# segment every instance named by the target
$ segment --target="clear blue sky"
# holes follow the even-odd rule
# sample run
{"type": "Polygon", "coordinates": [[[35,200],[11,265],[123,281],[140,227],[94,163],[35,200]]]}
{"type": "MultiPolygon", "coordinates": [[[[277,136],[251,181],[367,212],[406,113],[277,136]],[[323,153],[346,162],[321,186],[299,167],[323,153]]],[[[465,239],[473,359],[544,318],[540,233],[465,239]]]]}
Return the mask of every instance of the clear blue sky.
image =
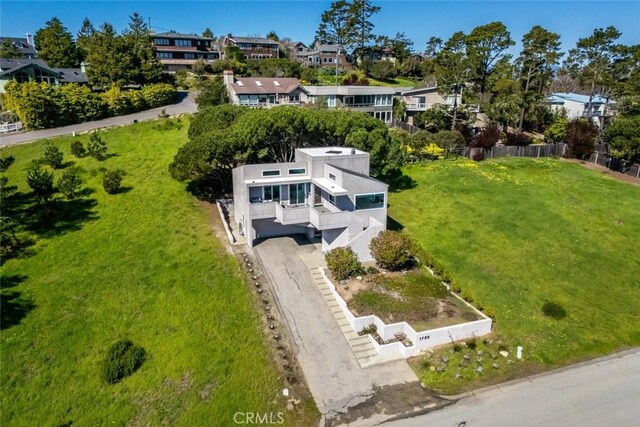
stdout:
{"type": "MultiPolygon", "coordinates": [[[[126,27],[129,15],[137,11],[150,20],[155,31],[173,30],[187,33],[200,32],[209,26],[217,36],[230,33],[238,35],[263,35],[270,30],[275,30],[280,37],[288,37],[308,43],[312,41],[322,12],[330,5],[331,1],[186,1],[182,0],[162,1],[21,1],[3,0],[0,4],[0,33],[4,36],[23,36],[28,32],[32,34],[54,15],[60,18],[74,36],[86,16],[97,26],[106,20],[120,30],[126,27]]],[[[402,31],[415,42],[414,50],[423,50],[427,39],[433,35],[446,39],[454,32],[460,30],[468,32],[475,26],[498,20],[506,24],[516,42],[535,24],[561,34],[564,50],[573,47],[578,38],[590,35],[594,28],[615,25],[623,34],[620,41],[627,44],[640,44],[640,1],[495,1],[424,1],[373,1],[383,9],[373,19],[376,34],[392,35],[402,31]]],[[[513,53],[519,52],[519,43],[513,49],[513,53]]]]}

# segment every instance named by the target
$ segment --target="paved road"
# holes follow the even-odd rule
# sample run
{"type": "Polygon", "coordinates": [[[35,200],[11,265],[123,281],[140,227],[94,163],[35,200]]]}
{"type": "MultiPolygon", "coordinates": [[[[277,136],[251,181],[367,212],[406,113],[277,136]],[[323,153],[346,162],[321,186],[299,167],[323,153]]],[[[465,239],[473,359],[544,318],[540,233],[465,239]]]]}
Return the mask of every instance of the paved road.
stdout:
{"type": "Polygon", "coordinates": [[[71,134],[72,132],[80,133],[102,128],[130,124],[137,120],[138,122],[155,119],[164,108],[167,114],[174,115],[188,113],[193,113],[197,111],[197,106],[194,101],[192,94],[182,91],[178,93],[178,102],[172,105],[144,111],[123,116],[113,117],[96,121],[77,124],[63,127],[19,133],[12,133],[0,135],[0,146],[4,146],[32,142],[36,140],[71,134]]]}
{"type": "Polygon", "coordinates": [[[500,386],[483,389],[449,407],[422,416],[385,424],[391,427],[477,427],[490,426],[494,427],[563,426],[640,426],[640,349],[561,370],[500,386]]]}
{"type": "Polygon", "coordinates": [[[316,251],[316,247],[303,237],[283,237],[264,240],[253,248],[268,277],[291,333],[297,357],[311,391],[321,412],[325,417],[328,425],[347,423],[369,425],[399,413],[408,413],[449,403],[421,389],[414,373],[405,361],[398,361],[366,368],[361,368],[318,288],[313,281],[308,268],[300,257],[316,251]]]}

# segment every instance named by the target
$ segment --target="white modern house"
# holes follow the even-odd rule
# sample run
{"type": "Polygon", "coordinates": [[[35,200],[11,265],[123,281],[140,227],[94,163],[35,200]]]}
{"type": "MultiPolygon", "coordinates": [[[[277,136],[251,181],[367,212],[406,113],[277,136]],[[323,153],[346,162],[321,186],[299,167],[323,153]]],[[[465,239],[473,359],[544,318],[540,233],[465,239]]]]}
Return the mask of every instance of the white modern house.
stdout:
{"type": "Polygon", "coordinates": [[[373,260],[368,247],[371,240],[387,227],[387,185],[369,176],[370,153],[347,147],[316,147],[295,149],[295,162],[245,165],[233,169],[234,220],[251,248],[256,239],[304,233],[310,237],[321,236],[323,252],[337,247],[349,246],[357,253],[361,261],[373,260]]]}
{"type": "MultiPolygon", "coordinates": [[[[575,93],[553,93],[546,98],[553,110],[562,110],[566,111],[568,119],[582,118],[586,118],[588,114],[589,102],[589,96],[575,93]]],[[[594,124],[601,127],[603,123],[604,118],[611,113],[607,108],[612,101],[600,95],[594,95],[591,101],[591,118],[594,124]]]]}

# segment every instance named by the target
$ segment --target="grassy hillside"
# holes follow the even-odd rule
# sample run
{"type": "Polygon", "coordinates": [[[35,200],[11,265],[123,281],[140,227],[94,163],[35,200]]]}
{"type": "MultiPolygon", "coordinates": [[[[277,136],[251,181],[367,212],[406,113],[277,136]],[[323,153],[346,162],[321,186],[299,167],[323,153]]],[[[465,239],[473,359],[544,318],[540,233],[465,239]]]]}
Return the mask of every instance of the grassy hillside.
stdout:
{"type": "MultiPolygon", "coordinates": [[[[405,172],[416,182],[414,188],[390,194],[390,215],[418,240],[424,248],[438,259],[467,296],[473,298],[475,304],[492,310],[497,318],[497,331],[514,351],[516,345],[522,345],[530,370],[537,370],[598,356],[640,344],[640,258],[637,250],[640,233],[640,187],[620,182],[576,164],[554,159],[539,160],[511,158],[477,163],[465,160],[432,162],[408,167],[405,172]],[[560,303],[566,310],[568,317],[558,320],[543,315],[542,305],[550,301],[560,303]]],[[[431,384],[439,385],[438,373],[425,374],[431,384]]]]}
{"type": "MultiPolygon", "coordinates": [[[[111,156],[101,163],[91,158],[76,159],[69,154],[70,136],[53,140],[65,154],[65,160],[83,169],[85,196],[76,202],[58,201],[55,209],[42,220],[29,221],[35,241],[22,257],[7,260],[2,268],[3,307],[2,344],[2,425],[71,425],[133,424],[203,425],[230,424],[235,411],[283,411],[282,383],[270,359],[253,302],[237,264],[211,233],[208,216],[179,183],[170,178],[167,168],[179,146],[186,142],[187,120],[179,124],[142,123],[104,132],[111,156]],[[111,343],[127,337],[147,351],[147,360],[135,374],[114,385],[108,385],[101,377],[101,365],[111,343]],[[120,168],[127,171],[122,194],[107,195],[101,185],[102,168],[120,168]]],[[[17,161],[7,171],[8,181],[25,194],[24,204],[30,204],[25,179],[28,163],[42,156],[44,143],[40,142],[3,149],[1,155],[14,155],[17,161]]],[[[86,135],[77,138],[87,143],[86,135]]]]}

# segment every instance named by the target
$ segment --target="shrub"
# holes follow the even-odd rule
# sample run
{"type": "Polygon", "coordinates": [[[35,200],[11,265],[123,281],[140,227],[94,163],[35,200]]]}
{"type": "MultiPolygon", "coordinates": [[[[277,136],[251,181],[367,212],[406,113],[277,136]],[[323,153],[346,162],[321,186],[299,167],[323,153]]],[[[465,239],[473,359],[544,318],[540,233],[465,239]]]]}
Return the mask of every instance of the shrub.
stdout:
{"type": "Polygon", "coordinates": [[[225,84],[224,84],[222,76],[216,76],[216,77],[203,85],[203,88],[197,97],[196,102],[198,106],[198,109],[202,109],[206,107],[210,107],[229,103],[228,91],[225,84]]]}
{"type": "Polygon", "coordinates": [[[363,268],[355,252],[349,247],[339,247],[330,251],[324,256],[328,267],[332,275],[338,280],[344,280],[355,275],[363,273],[363,268]]]}
{"type": "Polygon", "coordinates": [[[366,75],[361,71],[351,71],[345,75],[342,79],[342,85],[368,86],[370,81],[366,78],[366,75]]]}
{"type": "Polygon", "coordinates": [[[476,349],[477,345],[477,341],[475,337],[471,338],[470,338],[465,341],[466,346],[471,349],[476,349]]]}
{"type": "Polygon", "coordinates": [[[365,334],[370,334],[372,335],[377,333],[377,327],[376,325],[372,323],[365,327],[360,331],[360,334],[364,335],[365,334]]]}
{"type": "Polygon", "coordinates": [[[58,147],[52,144],[46,144],[44,152],[44,163],[49,164],[53,169],[58,169],[62,166],[63,160],[63,154],[58,147]]]}
{"type": "Polygon", "coordinates": [[[378,266],[390,270],[398,270],[407,266],[413,259],[415,251],[415,245],[411,239],[407,234],[387,230],[379,233],[376,237],[371,240],[369,247],[374,258],[378,266]]]}
{"type": "Polygon", "coordinates": [[[560,117],[555,120],[548,129],[544,132],[544,136],[547,143],[561,143],[565,141],[565,139],[567,128],[567,122],[565,118],[560,117]]]}
{"type": "Polygon", "coordinates": [[[107,149],[107,145],[100,135],[100,133],[96,131],[91,134],[88,142],[87,149],[89,156],[93,157],[98,160],[102,160],[106,155],[107,149]]]}
{"type": "Polygon", "coordinates": [[[82,184],[82,181],[76,168],[70,168],[65,170],[59,179],[57,185],[59,190],[66,198],[70,200],[75,198],[82,184]]]}
{"type": "Polygon", "coordinates": [[[490,318],[495,322],[496,318],[494,310],[490,308],[487,308],[484,312],[486,316],[490,318]]]}
{"type": "Polygon", "coordinates": [[[542,307],[542,311],[545,316],[550,317],[556,319],[561,319],[566,317],[567,313],[565,308],[559,303],[550,301],[544,303],[542,307]]]}
{"type": "Polygon", "coordinates": [[[86,155],[87,151],[86,149],[80,140],[75,140],[71,142],[70,148],[71,152],[75,157],[80,158],[84,157],[86,155]]]}
{"type": "Polygon", "coordinates": [[[633,162],[640,161],[640,115],[633,117],[618,117],[605,129],[604,134],[605,140],[609,145],[610,152],[613,157],[624,159],[633,162]]]}
{"type": "Polygon", "coordinates": [[[115,170],[108,170],[104,172],[103,179],[103,187],[105,191],[109,194],[115,194],[119,192],[121,187],[121,183],[125,173],[124,171],[117,169],[115,170]]]}
{"type": "Polygon", "coordinates": [[[380,80],[387,80],[393,78],[397,75],[397,71],[393,63],[389,61],[382,60],[377,62],[372,65],[369,75],[374,78],[380,80]]]}
{"type": "Polygon", "coordinates": [[[15,159],[15,157],[11,155],[7,156],[4,156],[0,157],[0,172],[6,172],[7,169],[14,163],[15,159]]]}
{"type": "Polygon", "coordinates": [[[366,274],[373,275],[379,274],[380,272],[378,269],[372,266],[370,266],[366,268],[366,274]]]}
{"type": "Polygon", "coordinates": [[[103,367],[103,377],[108,383],[112,384],[116,383],[122,379],[131,375],[142,365],[146,358],[146,352],[142,347],[135,345],[131,340],[119,340],[110,347],[108,354],[103,367]]]}
{"type": "Polygon", "coordinates": [[[165,83],[161,83],[157,84],[145,85],[139,92],[147,108],[155,108],[170,104],[174,101],[177,91],[172,85],[165,83]]]}
{"type": "Polygon", "coordinates": [[[582,119],[576,119],[568,122],[565,140],[567,144],[566,157],[580,159],[586,159],[594,150],[597,133],[597,130],[594,124],[582,119]]]}
{"type": "Polygon", "coordinates": [[[476,135],[473,139],[471,143],[471,147],[478,148],[493,148],[500,139],[501,135],[499,129],[495,125],[491,125],[486,128],[476,135]]]}
{"type": "Polygon", "coordinates": [[[515,132],[511,133],[506,133],[506,145],[511,146],[527,146],[533,143],[533,138],[527,135],[522,132],[515,132]]]}
{"type": "Polygon", "coordinates": [[[432,139],[435,144],[444,149],[448,149],[465,146],[466,142],[463,135],[459,131],[455,130],[442,130],[433,135],[432,139]]]}
{"type": "Polygon", "coordinates": [[[26,180],[28,185],[31,189],[39,204],[44,205],[52,198],[55,191],[53,177],[53,173],[42,169],[37,163],[27,174],[26,180]]]}

